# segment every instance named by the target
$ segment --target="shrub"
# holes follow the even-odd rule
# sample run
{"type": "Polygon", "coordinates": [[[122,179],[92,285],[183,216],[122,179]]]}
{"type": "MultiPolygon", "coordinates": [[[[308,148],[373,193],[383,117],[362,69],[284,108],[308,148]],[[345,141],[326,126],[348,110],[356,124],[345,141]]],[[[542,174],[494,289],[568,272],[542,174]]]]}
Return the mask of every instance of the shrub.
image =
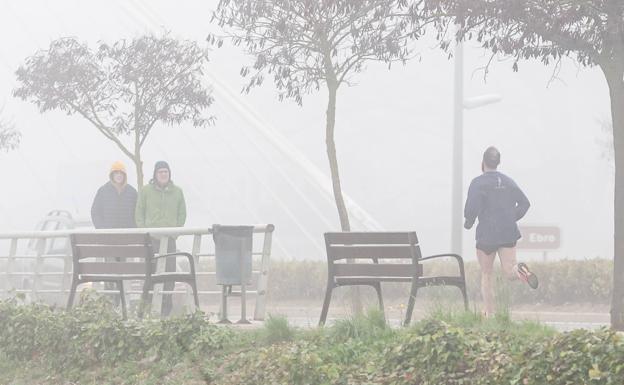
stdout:
{"type": "Polygon", "coordinates": [[[624,336],[607,329],[596,331],[578,330],[557,335],[542,345],[538,344],[529,347],[518,359],[518,370],[513,380],[524,385],[535,385],[547,383],[554,384],[600,384],[609,385],[624,384],[624,336]]]}
{"type": "MultiPolygon", "coordinates": [[[[509,301],[514,304],[539,303],[554,305],[569,303],[593,303],[608,304],[611,299],[611,291],[613,267],[613,260],[591,259],[589,260],[566,260],[530,263],[531,269],[535,271],[540,280],[540,287],[534,291],[525,285],[513,284],[513,290],[509,290],[509,301]]],[[[327,277],[326,263],[322,261],[272,261],[269,283],[269,294],[272,301],[297,300],[310,300],[322,303],[327,277]]],[[[467,261],[465,267],[469,298],[480,298],[480,271],[476,261],[467,261]]],[[[441,298],[462,299],[456,288],[432,287],[420,290],[417,298],[436,301],[441,298]]],[[[409,291],[409,284],[383,283],[384,299],[406,301],[409,291]]],[[[425,275],[442,275],[457,274],[457,267],[455,263],[443,261],[425,264],[425,275]]],[[[349,290],[334,290],[335,299],[345,298],[349,290]]],[[[504,279],[499,279],[499,285],[507,286],[508,282],[504,279]]],[[[366,287],[361,290],[365,293],[366,287]]]]}
{"type": "Polygon", "coordinates": [[[232,340],[232,331],[209,324],[205,316],[199,312],[182,317],[162,321],[156,320],[124,320],[116,313],[107,299],[89,294],[83,298],[82,304],[68,312],[42,304],[19,304],[16,299],[0,302],[0,353],[17,361],[33,361],[45,363],[53,370],[60,371],[70,367],[81,369],[96,366],[100,364],[111,365],[121,362],[147,359],[158,360],[176,360],[187,353],[208,354],[221,350],[232,340]]]}

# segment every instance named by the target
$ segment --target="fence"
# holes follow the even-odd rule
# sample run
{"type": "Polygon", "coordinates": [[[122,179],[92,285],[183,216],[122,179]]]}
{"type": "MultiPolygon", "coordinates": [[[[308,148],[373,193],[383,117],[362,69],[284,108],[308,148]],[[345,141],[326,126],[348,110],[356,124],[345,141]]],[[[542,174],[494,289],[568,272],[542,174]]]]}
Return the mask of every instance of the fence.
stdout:
{"type": "MultiPolygon", "coordinates": [[[[159,254],[166,253],[168,238],[177,238],[177,248],[192,254],[195,260],[201,307],[202,299],[209,295],[220,295],[221,291],[215,285],[210,283],[215,274],[214,265],[214,242],[205,242],[204,237],[212,234],[212,227],[207,228],[165,228],[64,230],[0,233],[0,245],[5,245],[0,250],[0,277],[4,276],[4,281],[0,288],[0,298],[23,292],[29,300],[46,302],[64,305],[71,285],[72,259],[71,245],[68,236],[73,233],[148,233],[155,238],[161,238],[159,254]]],[[[270,224],[254,226],[253,274],[255,283],[247,293],[255,296],[254,320],[263,320],[265,315],[272,236],[274,226],[270,224]],[[261,249],[256,249],[257,239],[261,238],[261,249]]],[[[189,288],[181,290],[177,288],[172,291],[164,292],[160,284],[154,290],[152,309],[159,313],[162,293],[185,294],[186,304],[191,306],[192,302],[189,288]]],[[[126,293],[137,298],[140,294],[140,289],[131,287],[126,289],[126,293]]],[[[160,259],[156,271],[164,271],[164,261],[160,259]]],[[[115,292],[99,288],[100,292],[115,292]]]]}

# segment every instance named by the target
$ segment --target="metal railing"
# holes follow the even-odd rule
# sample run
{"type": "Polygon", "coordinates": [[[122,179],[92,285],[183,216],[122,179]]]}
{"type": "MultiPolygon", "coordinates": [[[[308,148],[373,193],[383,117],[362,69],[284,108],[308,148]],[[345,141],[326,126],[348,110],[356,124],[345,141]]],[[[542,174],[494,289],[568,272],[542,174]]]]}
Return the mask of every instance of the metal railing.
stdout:
{"type": "MultiPolygon", "coordinates": [[[[72,253],[68,235],[74,233],[149,233],[152,237],[161,239],[159,254],[166,254],[169,238],[175,238],[179,250],[192,254],[195,262],[198,285],[201,305],[201,296],[222,294],[214,285],[214,290],[207,290],[204,277],[215,276],[214,263],[209,262],[215,258],[213,241],[205,242],[204,237],[212,234],[212,227],[204,228],[177,228],[99,229],[82,229],[0,233],[0,243],[8,243],[8,253],[4,255],[5,248],[0,249],[0,277],[4,277],[0,290],[0,297],[6,297],[22,292],[32,300],[50,302],[45,300],[45,294],[57,295],[57,304],[60,295],[60,301],[65,302],[71,285],[72,269],[72,253]],[[208,251],[206,246],[212,246],[208,251]]],[[[254,225],[253,233],[255,239],[262,236],[261,249],[254,248],[252,255],[254,268],[255,286],[245,292],[256,297],[254,320],[263,320],[265,315],[272,237],[274,226],[270,224],[254,225]]],[[[183,290],[163,291],[161,284],[154,287],[152,309],[159,313],[162,293],[186,294],[186,305],[192,306],[190,289],[183,290]]],[[[163,272],[165,260],[159,259],[156,272],[163,272]]],[[[125,293],[138,296],[141,291],[128,288],[125,293]]],[[[97,291],[114,293],[115,291],[101,289],[97,291]]]]}

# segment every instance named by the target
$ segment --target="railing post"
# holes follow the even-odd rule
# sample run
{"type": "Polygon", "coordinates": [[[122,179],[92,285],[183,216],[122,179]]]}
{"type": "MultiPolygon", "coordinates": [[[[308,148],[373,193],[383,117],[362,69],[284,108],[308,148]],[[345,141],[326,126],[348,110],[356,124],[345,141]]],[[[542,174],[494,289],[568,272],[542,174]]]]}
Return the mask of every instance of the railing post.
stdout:
{"type": "Polygon", "coordinates": [[[63,301],[62,304],[66,303],[67,301],[66,295],[69,291],[71,283],[72,278],[73,262],[73,252],[70,239],[68,237],[66,245],[66,252],[63,265],[63,272],[61,288],[61,297],[63,301]]]}
{"type": "Polygon", "coordinates": [[[8,298],[9,293],[13,288],[12,284],[13,280],[13,276],[12,276],[15,257],[17,249],[17,238],[11,238],[11,240],[9,252],[6,265],[5,293],[8,298]]]}
{"type": "MultiPolygon", "coordinates": [[[[200,254],[201,246],[202,234],[195,234],[193,237],[193,242],[191,254],[194,260],[196,275],[199,269],[199,259],[198,255],[200,254]]],[[[190,309],[192,306],[196,311],[201,309],[199,308],[195,308],[192,291],[191,285],[186,285],[186,289],[187,293],[186,297],[187,307],[190,309]]],[[[199,292],[199,283],[196,276],[196,281],[197,289],[199,292]]]]}
{"type": "Polygon", "coordinates": [[[266,303],[268,288],[268,280],[270,265],[271,246],[272,242],[272,236],[274,229],[274,225],[268,224],[265,231],[264,238],[260,270],[260,274],[258,278],[256,304],[254,311],[254,320],[260,321],[264,320],[266,309],[266,303]]]}
{"type": "Polygon", "coordinates": [[[32,290],[32,300],[34,301],[39,300],[39,295],[38,291],[41,283],[41,277],[40,273],[43,266],[43,256],[47,242],[47,238],[41,238],[41,242],[39,242],[37,249],[35,263],[35,270],[33,275],[32,290]]]}

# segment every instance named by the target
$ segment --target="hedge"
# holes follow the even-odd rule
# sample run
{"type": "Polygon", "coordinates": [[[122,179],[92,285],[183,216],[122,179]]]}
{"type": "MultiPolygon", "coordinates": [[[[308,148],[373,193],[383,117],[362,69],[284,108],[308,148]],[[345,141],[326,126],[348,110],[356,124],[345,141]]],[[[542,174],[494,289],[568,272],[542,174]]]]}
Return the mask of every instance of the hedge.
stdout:
{"type": "MultiPolygon", "coordinates": [[[[498,287],[510,287],[507,292],[510,302],[516,304],[538,304],[559,305],[569,303],[581,303],[608,304],[611,300],[612,291],[613,261],[602,259],[591,259],[587,260],[564,260],[549,262],[533,262],[529,264],[531,268],[539,277],[540,285],[537,290],[532,290],[528,286],[519,284],[509,285],[498,271],[498,287]]],[[[313,300],[322,303],[326,283],[327,271],[326,263],[319,261],[273,261],[271,265],[269,284],[269,297],[276,302],[287,300],[313,300]]],[[[480,298],[480,273],[478,265],[475,261],[467,261],[465,266],[468,289],[470,299],[480,298]]],[[[409,284],[383,284],[384,297],[393,300],[405,300],[409,292],[409,284]]],[[[457,273],[456,264],[448,262],[425,264],[425,275],[445,275],[457,273]]],[[[442,290],[446,293],[457,289],[447,288],[427,288],[419,291],[418,296],[427,299],[438,299],[442,290]]],[[[336,296],[347,291],[337,290],[336,296]]]]}
{"type": "Polygon", "coordinates": [[[212,325],[202,313],[161,321],[155,319],[122,321],[106,301],[92,296],[70,312],[36,304],[24,305],[15,300],[0,303],[0,382],[15,384],[195,384],[236,385],[240,384],[337,385],[357,384],[482,385],[507,384],[519,385],[624,384],[624,336],[608,329],[559,333],[535,323],[515,323],[504,317],[484,320],[471,312],[459,316],[424,320],[409,328],[390,329],[378,311],[364,317],[342,320],[329,327],[301,330],[291,328],[284,319],[269,319],[262,330],[240,330],[212,325]]]}

